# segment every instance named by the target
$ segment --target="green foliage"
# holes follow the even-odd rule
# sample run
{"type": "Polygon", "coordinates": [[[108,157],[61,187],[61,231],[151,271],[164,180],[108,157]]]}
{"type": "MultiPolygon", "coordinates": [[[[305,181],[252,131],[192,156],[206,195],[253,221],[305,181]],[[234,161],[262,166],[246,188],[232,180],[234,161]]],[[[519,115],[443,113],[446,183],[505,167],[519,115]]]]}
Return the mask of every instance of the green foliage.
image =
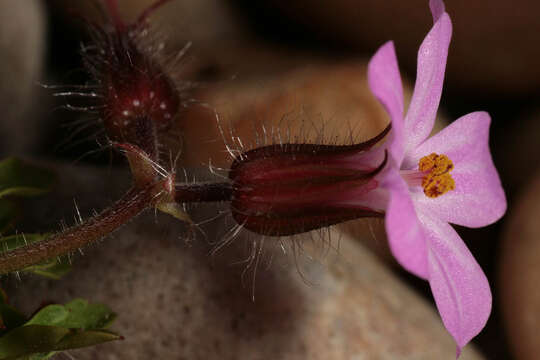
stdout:
{"type": "MultiPolygon", "coordinates": [[[[26,197],[40,195],[50,190],[54,180],[54,175],[48,170],[36,167],[15,158],[8,158],[0,162],[0,234],[5,234],[13,225],[20,212],[16,203],[5,197],[26,197]]],[[[54,279],[58,279],[70,271],[71,267],[66,259],[52,259],[52,260],[23,269],[20,271],[31,272],[46,277],[54,279]]],[[[43,240],[47,235],[35,234],[18,234],[8,236],[0,237],[0,254],[34,242],[43,240]]]]}
{"type": "Polygon", "coordinates": [[[86,300],[76,299],[64,305],[55,304],[46,306],[27,320],[15,310],[4,303],[0,304],[0,314],[4,320],[4,328],[0,341],[0,360],[22,359],[31,360],[40,360],[47,359],[59,351],[85,347],[120,339],[120,336],[105,329],[114,321],[116,315],[106,306],[101,304],[89,304],[86,300]],[[13,318],[8,325],[7,318],[13,318]]]}
{"type": "MultiPolygon", "coordinates": [[[[7,303],[7,295],[0,288],[0,360],[47,360],[60,351],[84,347],[120,339],[120,336],[105,329],[114,321],[116,316],[107,306],[100,304],[89,304],[85,299],[76,299],[64,305],[56,304],[45,306],[29,318],[7,303]]],[[[17,197],[28,197],[42,194],[49,190],[54,178],[51,173],[43,169],[37,168],[16,159],[7,159],[0,162],[0,255],[34,242],[44,241],[49,234],[24,234],[6,235],[12,228],[20,212],[17,203],[10,198],[17,197]]],[[[19,270],[32,273],[58,280],[72,268],[66,258],[52,260],[19,270]]]]}

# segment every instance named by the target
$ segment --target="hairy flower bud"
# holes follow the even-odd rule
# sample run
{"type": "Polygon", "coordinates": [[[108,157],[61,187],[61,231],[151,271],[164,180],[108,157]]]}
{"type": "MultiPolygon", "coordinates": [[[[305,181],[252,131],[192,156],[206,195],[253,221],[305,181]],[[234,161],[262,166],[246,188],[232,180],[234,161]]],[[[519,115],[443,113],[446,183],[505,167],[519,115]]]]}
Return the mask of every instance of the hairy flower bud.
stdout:
{"type": "Polygon", "coordinates": [[[229,177],[233,183],[231,210],[236,221],[244,227],[256,233],[272,236],[292,235],[362,217],[382,216],[382,212],[362,204],[362,198],[379,186],[374,177],[383,169],[386,163],[386,155],[381,149],[370,149],[387,134],[389,127],[377,136],[363,143],[351,145],[284,144],[267,146],[248,151],[239,156],[231,166],[229,177]]]}
{"type": "Polygon", "coordinates": [[[138,20],[131,24],[126,24],[119,18],[116,0],[105,0],[113,27],[92,26],[93,46],[83,47],[84,65],[99,85],[98,95],[104,102],[100,113],[108,137],[112,141],[130,143],[139,147],[153,158],[157,157],[157,133],[167,130],[178,112],[180,104],[179,94],[173,82],[152,53],[137,44],[147,32],[146,18],[150,12],[167,1],[159,1],[142,13],[138,20]]]}

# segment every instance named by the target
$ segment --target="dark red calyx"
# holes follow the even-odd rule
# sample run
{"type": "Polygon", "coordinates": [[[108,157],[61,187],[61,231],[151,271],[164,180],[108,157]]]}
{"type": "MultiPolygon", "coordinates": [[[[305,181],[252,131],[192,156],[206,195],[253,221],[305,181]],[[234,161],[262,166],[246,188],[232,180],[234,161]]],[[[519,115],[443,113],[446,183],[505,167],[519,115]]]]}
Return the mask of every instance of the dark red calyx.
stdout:
{"type": "Polygon", "coordinates": [[[381,216],[382,211],[365,206],[363,200],[367,194],[379,187],[375,177],[385,166],[387,158],[386,153],[379,149],[369,149],[389,132],[389,127],[376,137],[364,143],[348,146],[304,144],[288,144],[268,146],[249,151],[243,154],[233,163],[229,176],[233,183],[233,188],[231,208],[233,216],[237,222],[252,231],[260,234],[272,236],[292,235],[362,217],[381,216]]]}
{"type": "Polygon", "coordinates": [[[133,118],[146,117],[150,118],[158,131],[162,131],[167,129],[178,112],[180,102],[178,93],[173,84],[157,64],[148,59],[137,50],[133,48],[125,50],[124,55],[116,58],[117,62],[114,70],[105,75],[102,81],[105,101],[104,121],[114,133],[122,133],[122,130],[132,125],[133,118]]]}

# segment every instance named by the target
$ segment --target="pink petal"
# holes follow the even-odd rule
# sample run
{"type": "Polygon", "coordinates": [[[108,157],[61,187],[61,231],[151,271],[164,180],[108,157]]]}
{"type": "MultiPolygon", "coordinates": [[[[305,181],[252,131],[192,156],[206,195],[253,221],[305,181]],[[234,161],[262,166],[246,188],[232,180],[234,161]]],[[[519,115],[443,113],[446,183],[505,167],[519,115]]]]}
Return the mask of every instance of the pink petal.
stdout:
{"type": "Polygon", "coordinates": [[[395,169],[391,166],[384,170],[384,178],[380,185],[389,191],[390,197],[386,210],[385,222],[385,226],[391,251],[396,259],[405,269],[419,277],[426,279],[428,275],[427,264],[426,239],[414,207],[407,185],[395,169]]]}
{"type": "Polygon", "coordinates": [[[439,20],[439,19],[445,11],[445,6],[443,1],[441,0],[430,0],[429,6],[433,17],[433,21],[435,22],[439,20]]]}
{"type": "MultiPolygon", "coordinates": [[[[430,133],[433,127],[441,96],[449,44],[452,32],[452,25],[449,17],[447,13],[443,13],[439,17],[421,45],[418,53],[416,82],[412,98],[405,120],[405,131],[404,135],[406,138],[405,153],[413,149],[420,143],[425,140],[430,133]]],[[[440,4],[437,1],[433,2],[432,11],[441,11],[440,4]]],[[[436,13],[433,13],[435,19],[436,13]]]]}
{"type": "Polygon", "coordinates": [[[396,56],[393,42],[390,41],[381,46],[371,59],[368,65],[368,82],[371,91],[385,108],[389,115],[392,123],[392,129],[390,137],[388,141],[388,149],[391,156],[400,164],[404,151],[403,140],[403,111],[404,105],[402,84],[396,56]]]}
{"type": "Polygon", "coordinates": [[[410,156],[411,161],[417,164],[420,158],[433,152],[446,155],[454,162],[454,168],[451,174],[455,181],[456,186],[454,190],[436,198],[428,198],[422,192],[413,194],[417,208],[447,222],[470,227],[479,227],[488,225],[498,220],[506,212],[506,198],[496,169],[492,160],[489,148],[489,138],[490,116],[485,112],[475,112],[462,117],[422,144],[410,156]]]}
{"type": "Polygon", "coordinates": [[[438,309],[446,328],[456,341],[458,348],[458,356],[462,347],[466,344],[484,328],[491,311],[492,297],[488,281],[482,270],[462,240],[450,225],[432,217],[419,213],[427,237],[429,280],[433,295],[438,309]]]}

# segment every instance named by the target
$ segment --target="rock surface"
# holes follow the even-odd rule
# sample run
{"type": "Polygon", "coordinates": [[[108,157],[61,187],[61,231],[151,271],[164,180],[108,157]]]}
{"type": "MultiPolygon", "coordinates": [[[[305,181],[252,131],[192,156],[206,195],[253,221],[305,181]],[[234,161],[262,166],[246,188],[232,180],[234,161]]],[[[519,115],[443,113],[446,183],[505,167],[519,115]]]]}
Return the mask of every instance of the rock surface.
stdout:
{"type": "Polygon", "coordinates": [[[538,221],[538,215],[540,211],[540,173],[537,173],[533,180],[524,190],[519,198],[509,210],[510,217],[507,222],[500,251],[499,275],[500,285],[500,298],[509,340],[516,359],[522,360],[538,358],[540,351],[540,342],[538,335],[540,328],[540,293],[537,288],[540,281],[540,225],[538,221]]]}
{"type": "Polygon", "coordinates": [[[179,121],[178,126],[185,140],[183,158],[187,164],[199,166],[208,163],[210,158],[213,165],[228,166],[232,157],[225,151],[224,140],[234,151],[248,150],[258,146],[290,142],[307,142],[333,144],[344,144],[366,140],[378,134],[388,123],[386,113],[370,92],[367,86],[365,61],[337,64],[323,64],[308,66],[279,74],[270,78],[262,77],[255,79],[229,81],[194,94],[195,98],[209,107],[191,105],[179,121]],[[208,107],[215,110],[219,119],[215,115],[208,107]]]}
{"type": "MultiPolygon", "coordinates": [[[[76,257],[73,271],[59,282],[24,276],[21,282],[11,277],[10,299],[28,311],[45,301],[52,300],[62,302],[74,297],[83,297],[108,304],[120,315],[112,328],[125,335],[126,340],[71,352],[78,359],[295,359],[453,359],[455,352],[454,344],[431,304],[427,303],[402,283],[370,253],[346,236],[341,236],[341,254],[337,256],[331,251],[325,258],[326,267],[302,254],[298,259],[298,269],[311,284],[305,283],[294,265],[280,266],[284,255],[277,254],[272,265],[267,268],[262,261],[258,265],[253,302],[251,298],[251,269],[246,270],[246,285],[242,287],[241,274],[246,265],[231,265],[243,256],[244,242],[254,242],[242,234],[228,247],[212,256],[208,255],[209,245],[199,239],[186,246],[184,236],[185,228],[175,220],[164,215],[145,214],[121,229],[114,236],[84,250],[85,256],[76,257]]],[[[55,192],[33,204],[44,227],[73,214],[73,196],[84,214],[94,207],[100,208],[110,201],[109,194],[120,194],[117,188],[125,188],[125,176],[116,172],[107,175],[107,170],[59,166],[62,176],[55,192]]],[[[204,229],[208,239],[222,239],[229,226],[222,223],[211,223],[204,229]]],[[[470,344],[460,359],[482,359],[470,344]]],[[[197,209],[197,217],[204,218],[215,212],[215,207],[197,209]]],[[[334,241],[341,235],[333,233],[334,241]]],[[[296,238],[297,242],[308,240],[296,238]]]]}
{"type": "Polygon", "coordinates": [[[34,111],[33,107],[38,101],[38,82],[43,64],[45,31],[46,23],[41,1],[37,0],[25,0],[23,1],[0,1],[0,107],[2,111],[2,118],[0,122],[0,153],[17,154],[24,153],[32,150],[36,144],[36,140],[40,130],[39,126],[43,111],[51,111],[47,108],[34,111]]]}

